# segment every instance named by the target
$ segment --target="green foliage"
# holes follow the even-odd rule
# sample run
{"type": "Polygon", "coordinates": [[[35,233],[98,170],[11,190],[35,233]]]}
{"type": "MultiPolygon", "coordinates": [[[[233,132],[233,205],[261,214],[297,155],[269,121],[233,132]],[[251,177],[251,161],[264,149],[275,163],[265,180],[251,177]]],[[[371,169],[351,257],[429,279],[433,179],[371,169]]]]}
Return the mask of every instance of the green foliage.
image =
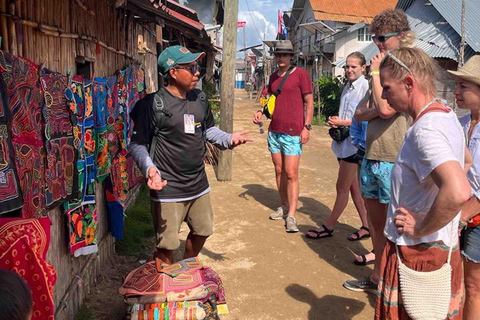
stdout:
{"type": "Polygon", "coordinates": [[[214,98],[214,96],[218,95],[218,93],[216,89],[215,83],[211,82],[204,81],[202,87],[202,91],[206,93],[208,99],[210,99],[214,98]]]}
{"type": "Polygon", "coordinates": [[[153,251],[155,234],[153,227],[152,218],[150,208],[150,198],[149,191],[145,184],[143,184],[137,196],[135,204],[127,209],[126,213],[123,240],[116,240],[116,252],[122,255],[138,256],[140,258],[144,258],[150,256],[153,251]]]}
{"type": "Polygon", "coordinates": [[[220,102],[216,101],[210,101],[212,99],[213,99],[217,98],[218,94],[216,90],[216,88],[215,83],[211,82],[204,82],[203,85],[202,89],[207,95],[207,100],[208,98],[214,119],[216,125],[218,125],[220,121],[220,102]]]}
{"type": "Polygon", "coordinates": [[[75,316],[75,320],[94,320],[94,315],[92,311],[88,306],[84,304],[78,310],[75,316]]]}
{"type": "Polygon", "coordinates": [[[314,84],[315,88],[318,88],[315,99],[315,101],[318,101],[318,93],[320,96],[320,105],[316,104],[315,109],[315,113],[323,116],[323,121],[331,116],[338,115],[341,94],[343,89],[343,85],[341,80],[339,77],[335,77],[325,75],[315,80],[314,84]]]}

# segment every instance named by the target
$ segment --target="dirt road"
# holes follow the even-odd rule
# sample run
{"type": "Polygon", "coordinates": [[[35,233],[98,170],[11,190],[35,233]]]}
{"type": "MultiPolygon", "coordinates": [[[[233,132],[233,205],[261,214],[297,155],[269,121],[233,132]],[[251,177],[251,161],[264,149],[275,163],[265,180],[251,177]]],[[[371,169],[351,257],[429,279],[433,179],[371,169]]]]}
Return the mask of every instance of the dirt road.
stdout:
{"type": "MultiPolygon", "coordinates": [[[[296,234],[286,234],[283,221],[272,221],[268,219],[269,213],[280,205],[275,183],[273,166],[267,148],[266,133],[261,134],[251,120],[253,114],[260,106],[248,98],[244,90],[236,90],[234,130],[248,130],[256,142],[236,148],[233,153],[233,182],[217,182],[212,166],[207,168],[212,190],[212,200],[215,211],[215,234],[208,240],[200,258],[220,273],[225,284],[230,314],[221,318],[245,320],[264,319],[373,319],[374,295],[351,292],[342,287],[343,281],[369,274],[372,269],[356,266],[352,263],[354,256],[353,252],[364,253],[371,249],[371,241],[351,242],[346,238],[362,224],[351,201],[340,219],[333,237],[320,240],[308,240],[304,235],[308,230],[322,223],[327,219],[335,199],[335,185],[338,168],[337,161],[330,148],[331,141],[325,127],[314,127],[309,143],[305,145],[299,171],[300,187],[300,198],[297,216],[300,232],[296,234]]],[[[268,124],[267,120],[264,125],[266,131],[268,124]]],[[[187,236],[185,229],[181,236],[187,236]]]]}

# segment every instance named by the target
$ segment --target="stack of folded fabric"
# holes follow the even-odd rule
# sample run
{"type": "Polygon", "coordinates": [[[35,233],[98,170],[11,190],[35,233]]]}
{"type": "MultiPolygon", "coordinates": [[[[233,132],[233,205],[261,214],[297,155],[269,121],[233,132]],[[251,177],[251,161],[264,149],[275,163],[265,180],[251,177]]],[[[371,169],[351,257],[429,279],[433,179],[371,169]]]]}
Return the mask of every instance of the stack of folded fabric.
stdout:
{"type": "Polygon", "coordinates": [[[221,280],[218,275],[210,268],[205,266],[196,258],[190,258],[168,266],[158,265],[154,260],[147,263],[129,273],[119,291],[125,296],[125,300],[128,305],[130,319],[141,320],[161,320],[165,319],[190,320],[215,320],[219,319],[218,314],[227,313],[228,309],[226,304],[225,295],[221,280]]]}

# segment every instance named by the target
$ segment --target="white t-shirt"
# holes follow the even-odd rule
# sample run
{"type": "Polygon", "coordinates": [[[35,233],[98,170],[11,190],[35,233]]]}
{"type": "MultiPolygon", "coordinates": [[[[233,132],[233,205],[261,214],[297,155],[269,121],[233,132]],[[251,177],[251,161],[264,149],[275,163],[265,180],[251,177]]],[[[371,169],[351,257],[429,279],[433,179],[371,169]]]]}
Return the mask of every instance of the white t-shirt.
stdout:
{"type": "MultiPolygon", "coordinates": [[[[384,232],[386,238],[398,245],[406,245],[411,246],[419,244],[440,241],[447,245],[451,244],[452,227],[457,231],[460,213],[448,224],[437,232],[418,239],[414,239],[405,235],[398,235],[394,220],[396,208],[403,207],[418,214],[427,214],[431,207],[437,195],[439,190],[430,175],[433,170],[443,163],[450,161],[458,161],[463,169],[464,159],[465,143],[463,131],[455,113],[451,111],[447,113],[435,111],[425,114],[414,124],[408,130],[393,169],[391,181],[391,199],[389,204],[386,224],[384,232]]],[[[458,237],[454,237],[454,246],[458,241],[458,237]]]]}
{"type": "MultiPolygon", "coordinates": [[[[480,200],[480,126],[476,125],[473,129],[472,133],[468,141],[467,145],[470,152],[473,158],[473,163],[470,169],[467,174],[467,179],[469,180],[471,187],[471,195],[476,197],[480,200]]],[[[471,119],[471,114],[461,117],[459,120],[464,130],[465,137],[467,138],[470,127],[471,119]]]]}
{"type": "MultiPolygon", "coordinates": [[[[353,82],[349,82],[342,91],[341,99],[340,100],[339,117],[344,120],[351,120],[353,117],[359,103],[364,98],[366,93],[369,89],[369,85],[368,82],[362,74],[358,79],[353,82]]],[[[353,145],[351,136],[340,142],[333,140],[332,143],[332,150],[337,158],[346,158],[355,154],[358,149],[353,145]]]]}

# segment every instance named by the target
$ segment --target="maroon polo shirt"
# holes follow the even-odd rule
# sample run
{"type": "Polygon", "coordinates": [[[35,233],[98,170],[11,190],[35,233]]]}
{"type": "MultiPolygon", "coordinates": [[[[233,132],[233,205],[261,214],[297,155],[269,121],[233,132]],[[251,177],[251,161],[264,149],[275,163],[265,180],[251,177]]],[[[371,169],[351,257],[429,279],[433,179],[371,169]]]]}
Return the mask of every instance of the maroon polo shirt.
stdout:
{"type": "MultiPolygon", "coordinates": [[[[269,127],[269,131],[279,133],[287,134],[292,136],[296,136],[300,135],[304,126],[304,106],[303,95],[308,94],[313,92],[311,76],[306,71],[297,67],[288,77],[282,88],[282,92],[276,99],[274,115],[269,127]]],[[[283,78],[278,76],[277,71],[270,76],[268,90],[270,94],[276,91],[283,78]]]]}

